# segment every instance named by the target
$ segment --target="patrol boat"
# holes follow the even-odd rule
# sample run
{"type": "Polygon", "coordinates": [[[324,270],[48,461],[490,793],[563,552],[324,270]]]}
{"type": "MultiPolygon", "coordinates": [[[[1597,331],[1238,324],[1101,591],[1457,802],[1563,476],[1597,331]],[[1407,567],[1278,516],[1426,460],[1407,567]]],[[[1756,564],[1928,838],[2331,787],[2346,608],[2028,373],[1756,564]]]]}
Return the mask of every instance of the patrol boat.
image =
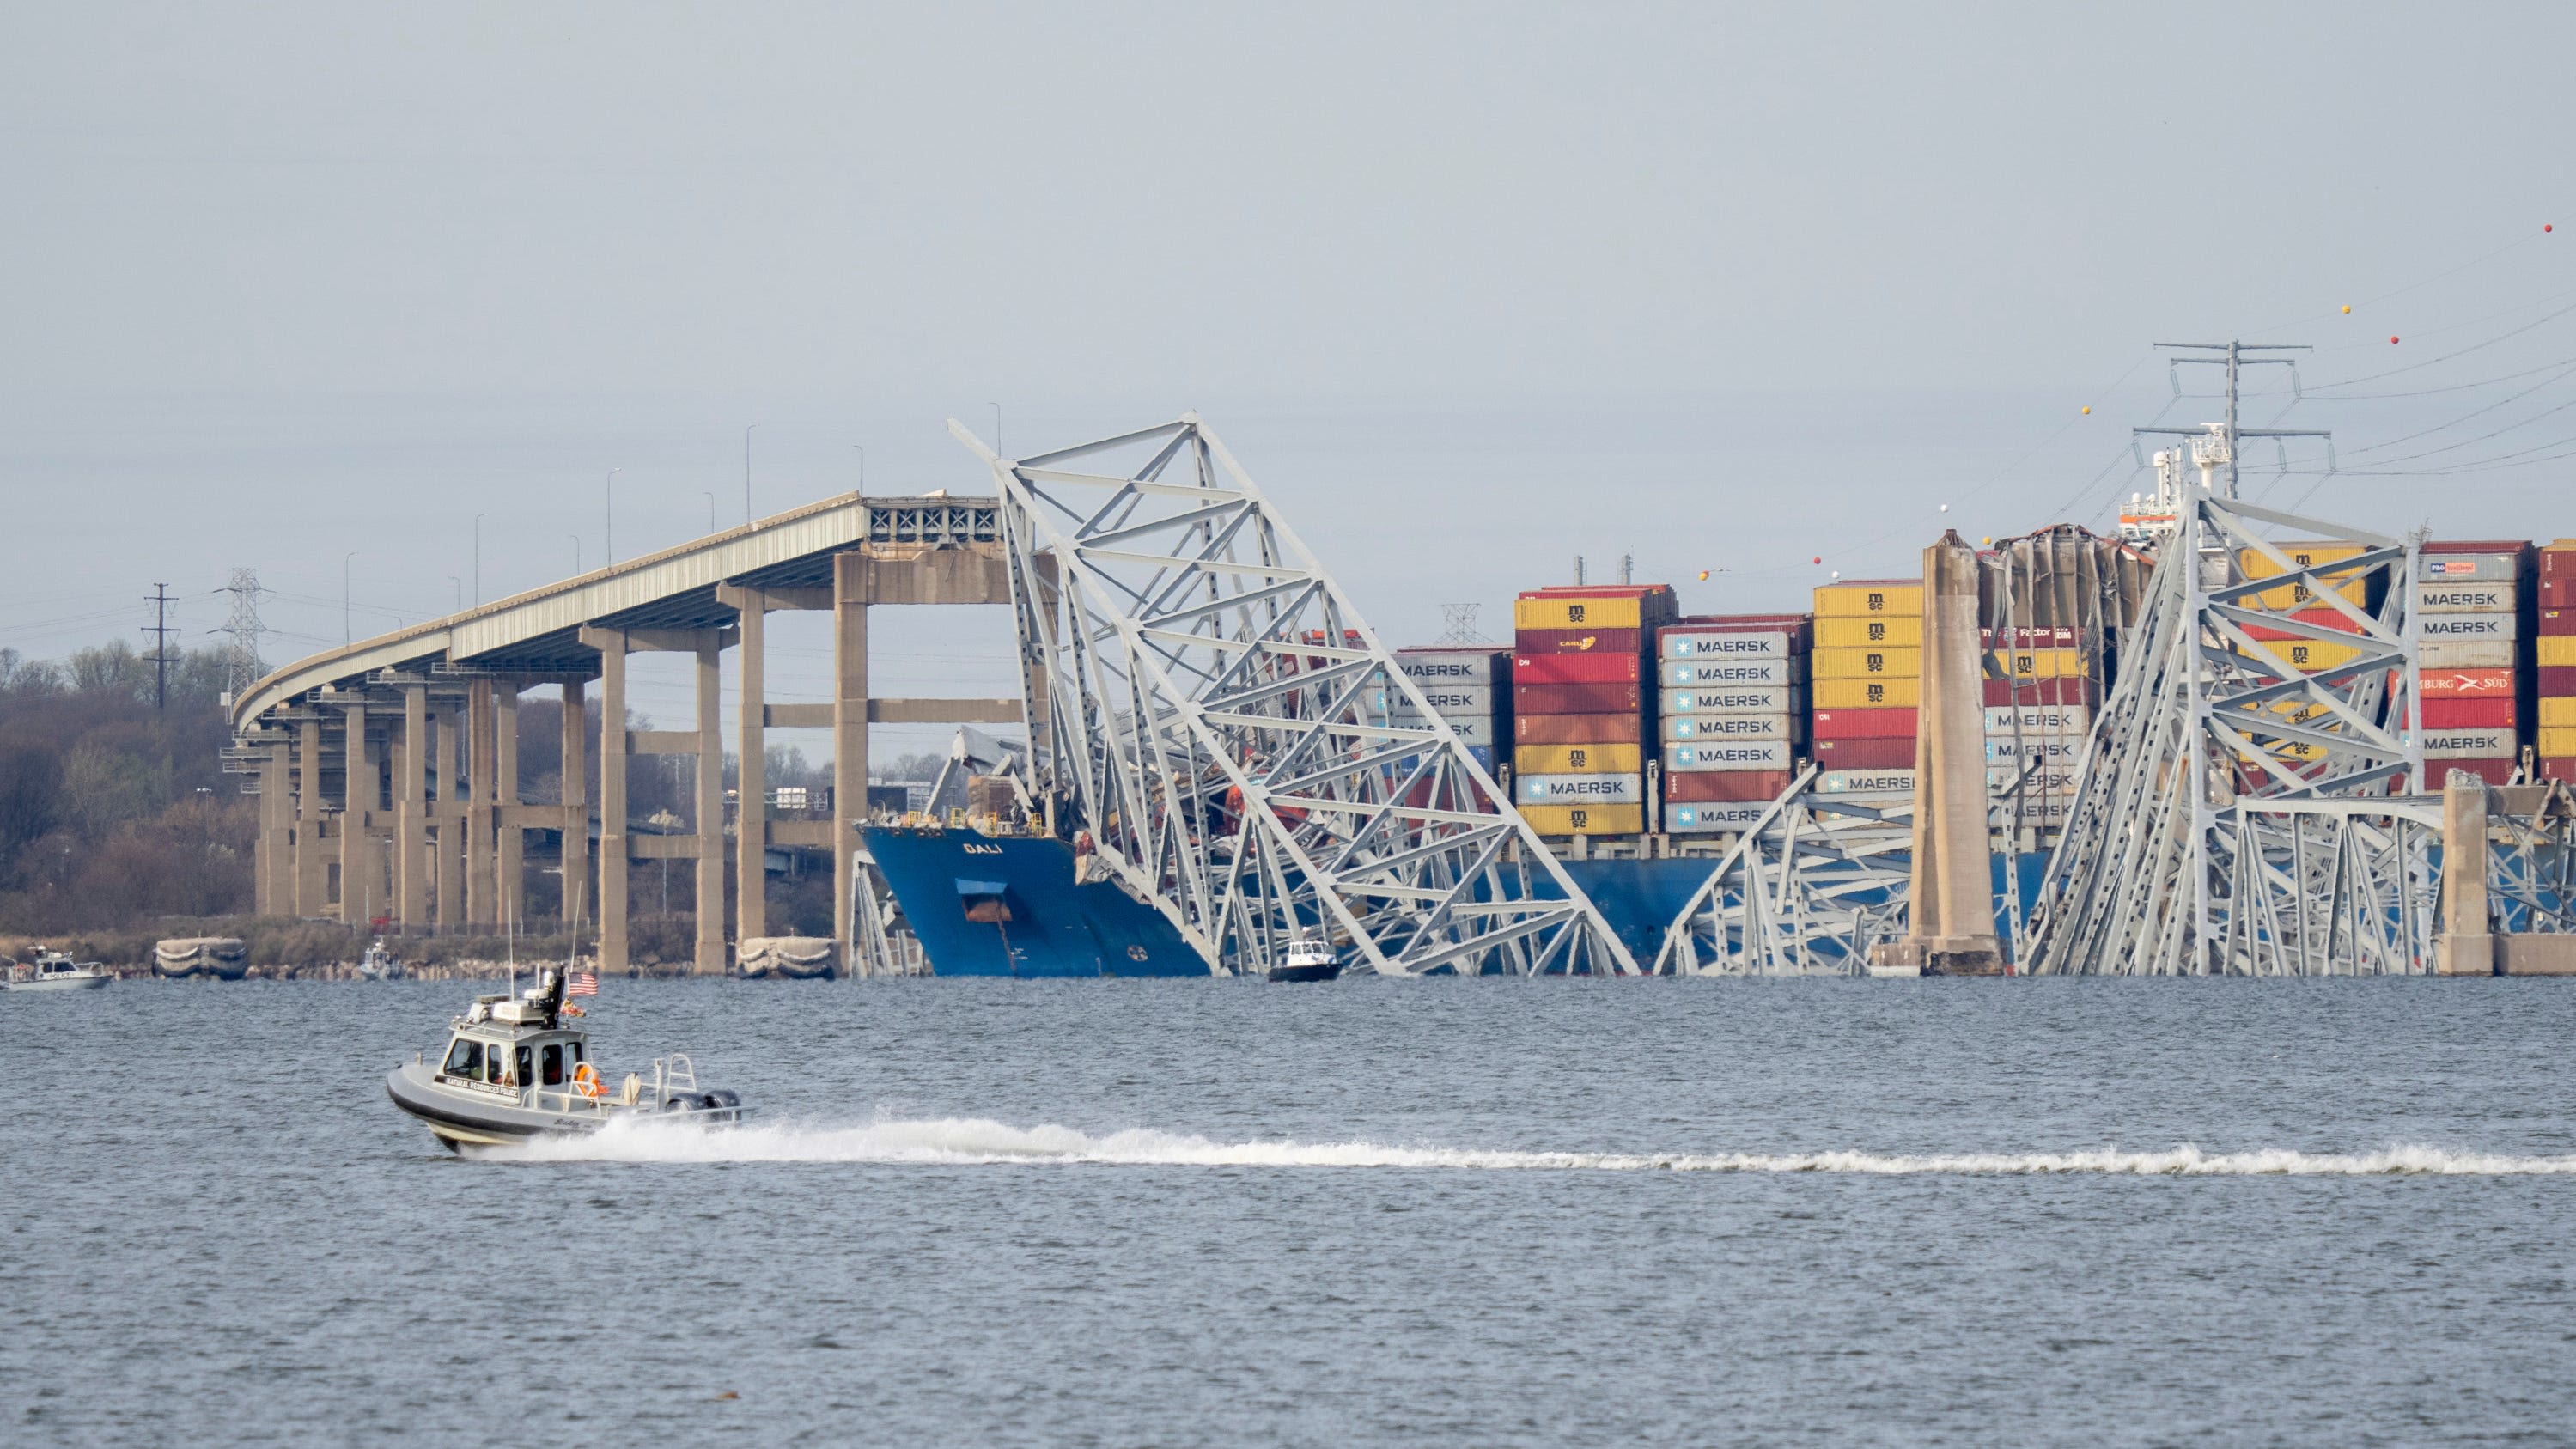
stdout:
{"type": "Polygon", "coordinates": [[[1337,978],[1341,969],[1338,953],[1328,937],[1316,931],[1301,931],[1290,942],[1284,963],[1268,970],[1267,979],[1275,983],[1295,983],[1329,981],[1337,978]]]}
{"type": "Polygon", "coordinates": [[[548,1134],[589,1134],[615,1121],[635,1119],[698,1124],[736,1124],[746,1114],[735,1091],[701,1087],[689,1057],[678,1053],[654,1061],[650,1079],[631,1071],[612,1087],[589,1056],[586,1031],[563,1024],[562,1017],[580,1013],[564,1006],[565,980],[559,970],[547,968],[535,988],[522,994],[478,995],[466,1015],[454,1019],[442,1061],[429,1064],[424,1053],[388,1074],[386,1088],[396,1107],[422,1121],[451,1151],[520,1142],[548,1134]]]}
{"type": "Polygon", "coordinates": [[[96,962],[80,963],[62,952],[46,950],[38,953],[29,967],[11,969],[5,983],[5,989],[22,992],[45,991],[65,991],[103,988],[113,980],[113,974],[96,962]]]}

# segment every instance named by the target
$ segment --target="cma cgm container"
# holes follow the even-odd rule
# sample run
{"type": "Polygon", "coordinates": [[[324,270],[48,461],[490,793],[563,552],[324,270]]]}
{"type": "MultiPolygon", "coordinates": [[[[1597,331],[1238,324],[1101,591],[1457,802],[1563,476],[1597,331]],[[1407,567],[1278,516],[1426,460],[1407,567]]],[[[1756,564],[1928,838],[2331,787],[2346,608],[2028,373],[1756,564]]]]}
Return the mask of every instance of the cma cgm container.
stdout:
{"type": "Polygon", "coordinates": [[[1515,639],[1512,669],[1514,799],[1525,819],[1542,835],[1616,835],[1641,833],[1645,828],[1647,789],[1643,760],[1651,741],[1655,630],[1679,617],[1676,595],[1668,585],[1578,585],[1526,591],[1514,603],[1515,639]]]}
{"type": "Polygon", "coordinates": [[[1796,763],[1806,755],[1807,687],[1814,623],[1810,616],[1786,614],[1696,616],[1661,628],[1656,636],[1657,713],[1662,741],[1658,765],[1666,833],[1707,834],[1742,830],[1751,818],[1743,807],[1774,799],[1789,784],[1796,763]]]}

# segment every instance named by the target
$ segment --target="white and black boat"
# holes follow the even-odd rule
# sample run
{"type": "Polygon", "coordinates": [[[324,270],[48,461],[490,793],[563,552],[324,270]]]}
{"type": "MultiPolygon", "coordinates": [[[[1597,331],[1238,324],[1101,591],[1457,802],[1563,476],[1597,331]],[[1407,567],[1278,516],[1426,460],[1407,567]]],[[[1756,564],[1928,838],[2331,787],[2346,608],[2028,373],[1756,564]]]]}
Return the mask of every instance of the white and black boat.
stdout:
{"type": "Polygon", "coordinates": [[[387,1089],[396,1106],[423,1122],[450,1149],[509,1144],[547,1135],[592,1133],[616,1121],[637,1119],[698,1124],[734,1124],[746,1115],[737,1092],[700,1085],[691,1059],[678,1053],[654,1061],[650,1077],[631,1071],[613,1085],[591,1058],[586,1031],[565,1024],[565,979],[550,967],[528,993],[478,996],[465,1016],[454,1019],[441,1061],[431,1063],[425,1053],[387,1075],[387,1089]]]}
{"type": "Polygon", "coordinates": [[[1291,940],[1284,963],[1269,969],[1268,980],[1275,983],[1296,983],[1330,981],[1337,978],[1341,969],[1338,953],[1327,936],[1316,931],[1302,931],[1291,940]]]}
{"type": "Polygon", "coordinates": [[[19,992],[57,992],[105,988],[115,975],[98,962],[77,962],[60,951],[40,950],[30,965],[9,968],[5,982],[6,989],[19,992]]]}
{"type": "Polygon", "coordinates": [[[355,967],[355,975],[362,980],[380,981],[401,979],[405,975],[402,967],[385,946],[381,937],[370,944],[355,967]]]}

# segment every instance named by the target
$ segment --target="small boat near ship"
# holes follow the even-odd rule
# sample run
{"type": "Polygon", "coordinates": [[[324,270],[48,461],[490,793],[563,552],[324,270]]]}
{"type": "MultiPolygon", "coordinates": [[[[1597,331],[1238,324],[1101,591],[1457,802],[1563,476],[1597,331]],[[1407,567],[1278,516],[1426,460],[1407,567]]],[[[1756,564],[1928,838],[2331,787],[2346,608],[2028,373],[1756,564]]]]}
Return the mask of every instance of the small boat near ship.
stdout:
{"type": "Polygon", "coordinates": [[[613,1086],[590,1056],[587,1031],[563,1021],[580,1010],[566,1005],[566,977],[549,967],[527,993],[477,996],[466,1014],[453,1020],[441,1060],[432,1064],[424,1053],[388,1074],[386,1088],[396,1107],[424,1123],[450,1150],[524,1142],[541,1136],[589,1134],[618,1121],[641,1119],[707,1125],[739,1123],[747,1111],[734,1091],[700,1085],[691,1058],[677,1053],[654,1061],[650,1078],[631,1071],[613,1086]]]}
{"type": "Polygon", "coordinates": [[[1331,981],[1337,978],[1341,970],[1339,955],[1329,938],[1319,932],[1305,931],[1299,933],[1290,943],[1283,963],[1270,969],[1266,978],[1273,983],[1298,983],[1331,981]]]}
{"type": "Polygon", "coordinates": [[[381,936],[371,943],[354,968],[357,979],[374,981],[397,980],[403,978],[404,972],[400,964],[385,947],[383,940],[381,936]]]}
{"type": "Polygon", "coordinates": [[[31,964],[11,967],[4,984],[7,990],[19,992],[59,992],[105,988],[115,976],[99,962],[76,962],[66,953],[46,950],[38,952],[31,964]]]}

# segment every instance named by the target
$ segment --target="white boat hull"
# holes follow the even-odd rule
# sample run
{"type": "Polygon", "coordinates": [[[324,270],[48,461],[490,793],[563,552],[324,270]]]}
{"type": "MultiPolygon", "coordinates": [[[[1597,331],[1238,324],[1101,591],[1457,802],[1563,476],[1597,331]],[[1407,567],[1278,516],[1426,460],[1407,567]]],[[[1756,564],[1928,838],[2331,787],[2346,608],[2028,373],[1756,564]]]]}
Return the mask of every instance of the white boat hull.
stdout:
{"type": "Polygon", "coordinates": [[[95,973],[81,973],[73,975],[9,982],[5,984],[5,989],[15,992],[64,992],[105,988],[114,978],[110,975],[95,973]]]}

